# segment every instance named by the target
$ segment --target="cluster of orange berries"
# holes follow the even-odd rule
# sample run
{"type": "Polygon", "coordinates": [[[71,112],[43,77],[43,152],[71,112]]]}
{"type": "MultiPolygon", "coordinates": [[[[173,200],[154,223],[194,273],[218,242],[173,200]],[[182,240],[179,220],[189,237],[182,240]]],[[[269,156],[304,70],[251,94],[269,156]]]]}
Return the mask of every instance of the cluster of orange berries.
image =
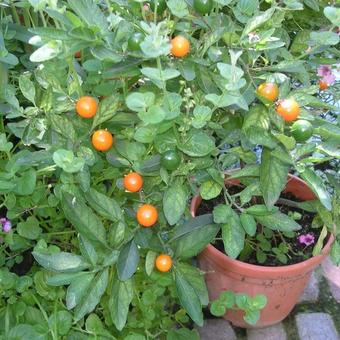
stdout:
{"type": "MultiPolygon", "coordinates": [[[[147,228],[153,226],[157,222],[158,218],[158,213],[156,207],[150,204],[144,204],[138,208],[136,218],[139,224],[143,227],[147,228]]],[[[130,192],[137,192],[141,190],[143,185],[143,179],[141,175],[136,172],[131,172],[124,177],[123,181],[123,185],[126,190],[130,192]]],[[[158,270],[162,272],[167,272],[171,269],[172,265],[172,260],[170,256],[166,254],[162,254],[156,257],[155,265],[158,270]]]]}
{"type": "MultiPolygon", "coordinates": [[[[300,112],[300,106],[295,100],[290,98],[291,99],[284,99],[278,101],[276,107],[276,111],[286,122],[290,122],[296,120],[300,112]]],[[[276,101],[279,95],[279,89],[276,83],[267,82],[259,85],[257,91],[258,95],[272,102],[276,101]]]]}
{"type": "MultiPolygon", "coordinates": [[[[87,119],[91,118],[95,116],[97,112],[98,106],[96,99],[92,97],[88,96],[83,96],[78,99],[76,106],[76,111],[78,115],[82,117],[87,119]]],[[[113,138],[112,134],[108,131],[103,129],[101,129],[94,132],[92,136],[92,144],[95,149],[99,151],[108,151],[112,147],[113,143],[113,138]]]]}
{"type": "MultiPolygon", "coordinates": [[[[158,213],[156,207],[150,204],[144,204],[138,208],[136,216],[138,223],[145,228],[153,226],[158,220],[158,213]]],[[[87,96],[83,96],[76,102],[76,111],[80,117],[89,119],[96,115],[98,106],[97,102],[93,97],[87,96]]],[[[113,136],[109,131],[101,129],[94,132],[92,136],[92,143],[95,149],[99,151],[107,151],[113,146],[113,136]]],[[[124,177],[123,185],[126,190],[130,192],[136,192],[140,191],[143,185],[143,179],[139,173],[132,172],[124,177]]],[[[172,260],[170,256],[166,254],[161,254],[156,258],[155,265],[158,270],[162,272],[166,272],[170,270],[172,266],[172,260]]]]}

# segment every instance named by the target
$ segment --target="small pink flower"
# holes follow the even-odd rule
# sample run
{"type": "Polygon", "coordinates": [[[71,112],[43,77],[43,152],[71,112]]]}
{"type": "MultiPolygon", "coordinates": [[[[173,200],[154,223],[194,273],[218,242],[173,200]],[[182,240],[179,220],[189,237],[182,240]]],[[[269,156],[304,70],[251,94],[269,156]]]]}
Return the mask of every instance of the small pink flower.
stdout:
{"type": "Polygon", "coordinates": [[[317,72],[318,76],[322,77],[327,75],[332,74],[332,68],[327,65],[320,65],[317,70],[317,72]]]}
{"type": "Polygon", "coordinates": [[[12,225],[10,221],[8,219],[3,225],[3,231],[6,233],[10,232],[11,228],[12,230],[12,225]]]}
{"type": "Polygon", "coordinates": [[[248,35],[249,43],[255,43],[259,41],[260,39],[258,35],[259,34],[257,34],[254,32],[250,32],[248,35]]]}
{"type": "Polygon", "coordinates": [[[3,232],[8,233],[12,229],[12,225],[10,221],[6,218],[0,218],[0,223],[2,226],[3,232]]]}
{"type": "Polygon", "coordinates": [[[321,77],[321,79],[329,85],[333,84],[335,82],[336,78],[334,74],[332,73],[332,69],[330,66],[326,65],[320,65],[317,70],[317,74],[321,77]]]}
{"type": "Polygon", "coordinates": [[[313,234],[308,233],[308,234],[298,236],[298,239],[299,243],[304,245],[307,246],[314,244],[315,240],[315,238],[313,234]]]}
{"type": "Polygon", "coordinates": [[[329,85],[333,84],[334,83],[336,79],[335,75],[331,73],[331,74],[326,75],[322,77],[322,81],[323,80],[329,85]]]}

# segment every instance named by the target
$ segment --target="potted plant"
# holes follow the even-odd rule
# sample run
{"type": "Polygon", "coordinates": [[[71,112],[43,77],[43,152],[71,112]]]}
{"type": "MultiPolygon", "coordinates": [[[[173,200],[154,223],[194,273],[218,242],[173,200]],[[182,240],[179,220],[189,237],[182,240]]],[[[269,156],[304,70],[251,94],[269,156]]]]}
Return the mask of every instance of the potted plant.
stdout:
{"type": "MultiPolygon", "coordinates": [[[[243,119],[252,114],[256,100],[254,84],[270,75],[280,86],[280,97],[285,98],[292,87],[291,95],[304,104],[329,109],[333,107],[312,95],[318,92],[317,86],[310,86],[303,62],[305,46],[297,39],[292,59],[285,45],[289,28],[296,20],[288,4],[276,5],[230,1],[117,1],[70,0],[62,1],[11,2],[1,7],[1,65],[0,184],[3,249],[1,279],[3,283],[0,316],[0,330],[5,338],[31,337],[81,339],[89,335],[134,339],[198,337],[192,323],[203,325],[202,307],[208,305],[209,299],[202,272],[193,265],[192,259],[214,240],[219,230],[211,214],[191,218],[187,203],[201,185],[212,199],[223,187],[222,171],[240,159],[251,167],[254,157],[250,151],[253,145],[260,144],[270,148],[290,148],[293,140],[283,134],[284,123],[272,112],[274,106],[263,106],[265,116],[257,132],[263,133],[266,143],[256,141],[256,133],[240,147],[243,119]],[[35,262],[26,267],[24,277],[13,274],[15,263],[21,263],[26,252],[33,254],[35,262]],[[306,85],[306,89],[296,89],[284,73],[291,74],[306,85]],[[267,136],[269,111],[279,134],[267,136]],[[282,30],[276,25],[280,20],[286,25],[282,30]],[[275,54],[277,47],[283,53],[275,54]]],[[[266,299],[262,295],[248,296],[229,291],[213,305],[220,311],[226,305],[244,310],[253,324],[266,299]],[[246,298],[247,304],[236,303],[246,298]]],[[[331,31],[327,41],[314,34],[312,42],[316,52],[334,44],[335,39],[331,31]]],[[[330,145],[337,132],[326,135],[334,124],[325,124],[317,119],[312,123],[319,128],[321,137],[329,137],[330,145]]],[[[337,18],[331,8],[327,16],[335,26],[337,18]]],[[[322,151],[331,155],[334,151],[324,143],[322,151]]],[[[304,11],[310,18],[319,15],[315,12],[304,11]]],[[[280,150],[284,162],[287,153],[280,150]]]]}
{"type": "MultiPolygon", "coordinates": [[[[215,172],[196,178],[200,188],[200,195],[193,198],[190,209],[193,216],[212,214],[214,222],[221,227],[218,237],[198,256],[199,266],[204,272],[214,315],[223,316],[237,326],[250,327],[257,321],[255,327],[264,327],[277,323],[286,317],[296,304],[314,269],[330,252],[335,263],[339,264],[339,242],[336,238],[337,232],[339,201],[331,195],[332,190],[326,183],[336,185],[337,177],[321,177],[317,169],[321,163],[339,159],[338,151],[330,151],[328,147],[337,145],[340,131],[336,120],[331,125],[328,117],[319,110],[327,103],[321,104],[318,99],[313,103],[307,92],[316,85],[308,88],[300,76],[294,77],[294,72],[282,82],[277,77],[277,54],[271,62],[270,57],[266,68],[269,72],[257,74],[258,81],[252,77],[258,68],[255,61],[250,67],[241,54],[230,57],[236,63],[229,70],[235,78],[246,68],[258,100],[245,112],[235,110],[218,134],[220,138],[220,153],[215,164],[215,172]],[[243,311],[233,310],[235,298],[219,298],[225,290],[249,295],[262,294],[267,297],[266,306],[264,300],[258,304],[265,308],[246,316],[243,311]],[[231,166],[239,165],[239,169],[228,171],[231,166]]],[[[331,67],[315,63],[315,58],[322,52],[314,46],[298,58],[302,68],[314,78],[322,98],[323,83],[336,80],[331,67]],[[316,75],[322,78],[319,82],[316,75]]],[[[250,35],[249,40],[259,41],[262,33],[261,28],[250,35]]],[[[236,306],[248,306],[247,298],[241,294],[236,306]]],[[[220,75],[227,78],[227,66],[218,64],[220,75]]],[[[295,55],[295,44],[299,37],[298,32],[289,49],[295,55]]],[[[327,18],[331,8],[325,7],[323,12],[327,18]]],[[[317,35],[322,32],[313,32],[310,37],[317,35]]],[[[328,108],[338,113],[336,107],[328,108]]]]}

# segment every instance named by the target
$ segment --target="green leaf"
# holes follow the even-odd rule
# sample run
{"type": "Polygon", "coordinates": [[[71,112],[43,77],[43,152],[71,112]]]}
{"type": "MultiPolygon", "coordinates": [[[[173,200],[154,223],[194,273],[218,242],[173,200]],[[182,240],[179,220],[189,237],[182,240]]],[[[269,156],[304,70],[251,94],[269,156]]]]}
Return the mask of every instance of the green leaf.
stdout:
{"type": "Polygon", "coordinates": [[[271,210],[268,209],[267,206],[266,206],[262,204],[256,204],[254,205],[253,205],[248,208],[246,208],[246,213],[257,216],[264,216],[272,214],[278,211],[278,208],[274,206],[273,206],[271,210]]]}
{"type": "Polygon", "coordinates": [[[66,138],[72,140],[70,141],[75,141],[76,137],[76,133],[74,128],[73,125],[69,119],[64,116],[53,114],[48,115],[48,116],[51,123],[52,129],[66,138]]]}
{"type": "Polygon", "coordinates": [[[304,70],[305,70],[303,61],[295,60],[285,60],[280,62],[275,65],[268,67],[270,71],[277,71],[291,73],[300,73],[304,70]]]}
{"type": "Polygon", "coordinates": [[[213,210],[213,218],[215,223],[220,223],[224,224],[228,222],[231,217],[231,211],[229,206],[220,204],[216,206],[215,206],[213,210]]]}
{"type": "Polygon", "coordinates": [[[257,222],[270,229],[284,232],[295,231],[301,229],[301,226],[288,216],[280,212],[275,212],[274,214],[259,216],[261,215],[256,215],[255,218],[257,222]]]}
{"type": "Polygon", "coordinates": [[[261,189],[265,203],[270,211],[279,197],[286,184],[289,169],[289,165],[286,164],[277,158],[273,156],[270,150],[265,147],[262,152],[262,155],[260,171],[260,183],[261,189]]]}
{"type": "Polygon", "coordinates": [[[324,243],[326,236],[327,238],[328,232],[327,227],[324,225],[322,229],[318,239],[313,249],[313,253],[312,251],[313,256],[316,256],[320,254],[323,248],[324,243]]]}
{"type": "Polygon", "coordinates": [[[248,303],[251,307],[253,309],[262,309],[267,305],[267,301],[268,301],[266,296],[262,294],[258,294],[253,297],[248,297],[248,303]]]}
{"type": "Polygon", "coordinates": [[[331,198],[321,178],[318,176],[316,174],[312,169],[306,168],[301,172],[300,173],[301,177],[305,180],[308,185],[316,195],[327,210],[331,210],[332,209],[331,198]]]}
{"type": "Polygon", "coordinates": [[[177,147],[186,154],[192,157],[202,157],[207,155],[212,152],[215,148],[215,143],[212,137],[201,131],[197,130],[190,130],[187,134],[185,138],[177,147]]]}
{"type": "Polygon", "coordinates": [[[98,243],[102,245],[107,246],[106,232],[104,227],[102,223],[89,207],[82,202],[77,198],[63,191],[62,196],[62,208],[66,217],[73,225],[80,234],[83,235],[91,241],[98,243]]]}
{"type": "Polygon", "coordinates": [[[99,192],[92,188],[86,193],[86,199],[92,208],[99,214],[105,218],[114,222],[121,221],[123,217],[123,213],[118,203],[114,199],[107,196],[99,192]]]}
{"type": "Polygon", "coordinates": [[[25,222],[19,222],[17,225],[17,231],[19,235],[25,238],[32,240],[37,240],[40,235],[42,231],[42,230],[39,225],[39,221],[37,220],[35,216],[29,216],[25,222]]]}
{"type": "Polygon", "coordinates": [[[94,1],[82,0],[68,0],[68,3],[71,8],[84,23],[91,28],[95,28],[99,30],[103,33],[107,33],[108,29],[108,22],[104,14],[96,4],[94,1]]]}
{"type": "Polygon", "coordinates": [[[69,173],[73,173],[78,172],[83,168],[85,164],[85,160],[82,158],[74,156],[73,152],[71,150],[59,149],[53,153],[53,160],[58,167],[62,168],[65,172],[69,173]]]}
{"type": "Polygon", "coordinates": [[[319,5],[317,0],[304,0],[304,4],[315,11],[319,11],[319,5]]]}
{"type": "Polygon", "coordinates": [[[62,51],[62,45],[61,41],[57,40],[55,41],[51,41],[44,45],[40,47],[35,51],[31,54],[30,59],[31,62],[43,62],[54,58],[59,55],[62,51]]]}
{"type": "Polygon", "coordinates": [[[25,98],[32,102],[35,106],[35,88],[34,83],[30,80],[28,76],[24,75],[20,75],[19,78],[19,87],[21,91],[25,98]]]}
{"type": "Polygon", "coordinates": [[[149,250],[146,255],[145,262],[145,270],[147,275],[150,276],[152,273],[154,268],[155,262],[157,255],[157,253],[153,251],[149,250]]]}
{"type": "Polygon", "coordinates": [[[154,84],[160,88],[165,88],[165,82],[168,80],[178,77],[181,73],[177,70],[168,68],[164,69],[160,72],[158,68],[145,67],[141,69],[142,74],[151,80],[154,84]]]}
{"type": "Polygon", "coordinates": [[[72,325],[72,315],[67,311],[57,311],[50,316],[48,320],[48,325],[50,329],[57,330],[59,335],[63,336],[67,335],[72,325]]]}
{"type": "Polygon", "coordinates": [[[78,305],[81,301],[88,293],[90,286],[93,281],[95,273],[81,273],[82,275],[77,277],[72,280],[70,285],[67,290],[66,297],[66,306],[68,310],[72,309],[78,305]]]}
{"type": "Polygon", "coordinates": [[[211,314],[217,317],[223,317],[227,310],[226,309],[226,308],[223,303],[222,303],[218,300],[216,300],[211,303],[210,310],[211,314]]]}
{"type": "Polygon", "coordinates": [[[242,250],[243,250],[244,246],[245,233],[240,221],[238,214],[232,210],[229,206],[226,206],[229,211],[229,215],[230,215],[229,219],[227,223],[222,225],[222,237],[224,245],[225,251],[229,257],[236,259],[242,250]]]}
{"type": "Polygon", "coordinates": [[[166,114],[165,120],[170,120],[176,118],[180,113],[180,109],[182,102],[182,98],[179,94],[175,93],[169,93],[169,92],[164,95],[163,100],[163,104],[162,106],[166,114]]]}
{"type": "Polygon", "coordinates": [[[10,329],[8,335],[7,339],[10,340],[20,340],[24,339],[31,340],[41,340],[46,339],[40,334],[39,334],[37,330],[32,326],[27,324],[19,324],[10,329]]]}
{"type": "Polygon", "coordinates": [[[134,295],[133,290],[133,283],[131,279],[130,280],[122,281],[116,280],[112,287],[109,302],[109,307],[111,318],[118,331],[121,331],[124,327],[126,323],[129,311],[129,307],[134,295]]]}
{"type": "Polygon", "coordinates": [[[190,277],[190,283],[191,285],[194,289],[200,300],[202,306],[207,306],[209,302],[209,298],[207,288],[205,282],[203,273],[197,268],[193,266],[186,263],[178,263],[177,268],[181,273],[187,277],[190,277]]]}
{"type": "Polygon", "coordinates": [[[209,107],[205,106],[201,106],[199,105],[194,108],[193,113],[194,119],[192,123],[193,127],[194,127],[197,129],[199,129],[205,126],[210,120],[212,115],[212,111],[209,107]]]}
{"type": "Polygon", "coordinates": [[[210,225],[206,225],[201,228],[197,228],[181,237],[176,240],[175,249],[175,256],[182,258],[189,258],[195,256],[201,252],[216,236],[219,230],[219,226],[212,224],[210,225]]]}
{"type": "Polygon", "coordinates": [[[259,165],[255,164],[251,164],[247,165],[243,168],[232,172],[228,178],[232,179],[233,178],[252,177],[258,177],[260,172],[259,165]]]}
{"type": "Polygon", "coordinates": [[[201,338],[200,337],[197,330],[195,329],[189,330],[191,329],[185,328],[181,328],[179,329],[171,329],[167,334],[166,340],[188,340],[186,339],[194,340],[198,340],[201,338]]]}
{"type": "Polygon", "coordinates": [[[106,330],[104,325],[100,318],[97,314],[93,313],[91,313],[87,318],[85,323],[86,331],[87,331],[102,339],[102,337],[106,339],[115,339],[108,330],[106,330]]]}
{"type": "Polygon", "coordinates": [[[340,8],[332,7],[333,6],[328,6],[324,8],[324,15],[331,21],[334,26],[340,26],[340,8]]]}
{"type": "Polygon", "coordinates": [[[95,46],[97,47],[92,47],[90,50],[93,56],[99,60],[114,63],[118,63],[122,60],[122,56],[118,54],[113,50],[105,47],[103,46],[95,46]]]}
{"type": "Polygon", "coordinates": [[[185,1],[186,0],[168,0],[167,3],[167,5],[173,15],[179,18],[182,18],[188,15],[189,13],[187,5],[185,1]]]}
{"type": "Polygon", "coordinates": [[[98,273],[92,281],[90,286],[80,303],[76,307],[74,313],[74,317],[77,322],[87,314],[92,312],[98,304],[107,287],[108,281],[108,273],[109,269],[107,268],[102,271],[103,272],[98,273]]]}
{"type": "Polygon", "coordinates": [[[332,246],[330,254],[330,257],[333,263],[337,266],[339,266],[340,264],[340,245],[339,241],[335,240],[332,246]]]}
{"type": "Polygon", "coordinates": [[[46,269],[53,271],[64,272],[64,273],[73,272],[77,272],[81,271],[89,266],[84,260],[81,256],[70,253],[62,252],[57,253],[49,255],[50,254],[44,254],[36,251],[32,252],[32,253],[36,261],[42,266],[46,269]]]}
{"type": "Polygon", "coordinates": [[[218,183],[215,181],[210,179],[208,180],[203,182],[200,188],[200,193],[201,197],[205,200],[209,200],[214,198],[218,196],[221,192],[223,187],[218,183]]]}
{"type": "Polygon", "coordinates": [[[317,149],[321,152],[322,152],[329,156],[337,158],[340,158],[340,144],[337,140],[333,139],[330,139],[325,142],[321,143],[317,145],[317,149]]]}
{"type": "Polygon", "coordinates": [[[243,317],[246,322],[251,325],[255,325],[258,321],[260,317],[260,311],[258,310],[246,310],[244,317],[243,317]]]}
{"type": "Polygon", "coordinates": [[[15,187],[13,190],[16,194],[25,196],[33,194],[34,190],[35,190],[36,184],[37,175],[35,170],[33,169],[29,169],[28,171],[22,172],[20,177],[15,178],[14,183],[15,183],[15,187]]]}
{"type": "Polygon", "coordinates": [[[241,213],[240,216],[240,221],[244,229],[249,236],[254,236],[256,232],[257,229],[256,222],[253,216],[245,213],[241,213]]]}
{"type": "Polygon", "coordinates": [[[143,126],[138,128],[137,128],[134,135],[134,139],[139,142],[142,143],[152,143],[157,134],[157,128],[156,128],[153,126],[143,126]]]}
{"type": "Polygon", "coordinates": [[[234,83],[241,79],[244,74],[243,70],[240,68],[233,65],[222,63],[217,63],[217,67],[222,77],[234,83]]]}
{"type": "Polygon", "coordinates": [[[8,152],[12,149],[13,145],[13,143],[9,142],[7,142],[6,134],[4,133],[0,133],[0,153],[1,151],[6,152],[8,152]]]}
{"type": "Polygon", "coordinates": [[[139,253],[138,249],[134,240],[131,240],[131,241],[125,244],[120,252],[117,263],[117,270],[118,276],[121,281],[124,281],[130,279],[136,271],[139,263],[139,253]]]}
{"type": "Polygon", "coordinates": [[[242,37],[244,37],[251,32],[255,31],[256,29],[265,23],[270,19],[271,19],[275,11],[275,7],[272,7],[270,8],[264,12],[248,20],[248,21],[242,33],[242,37]]]}
{"type": "Polygon", "coordinates": [[[188,196],[186,188],[183,184],[177,181],[168,187],[164,194],[163,199],[163,208],[164,214],[169,224],[172,225],[176,224],[179,221],[186,209],[187,205],[188,196]]]}
{"type": "Polygon", "coordinates": [[[223,303],[224,306],[229,309],[233,307],[234,307],[235,303],[235,294],[233,291],[227,290],[229,291],[223,291],[218,298],[218,301],[222,303],[223,303]]]}
{"type": "Polygon", "coordinates": [[[149,124],[157,124],[161,122],[165,119],[166,115],[166,112],[160,106],[156,105],[153,105],[149,107],[147,111],[140,111],[138,112],[138,116],[144,123],[149,124]]]}
{"type": "Polygon", "coordinates": [[[203,326],[203,318],[202,307],[198,295],[193,287],[190,283],[190,278],[187,278],[180,270],[174,269],[175,277],[175,283],[178,296],[179,300],[181,304],[187,312],[188,314],[195,323],[200,326],[203,326]]]}
{"type": "Polygon", "coordinates": [[[201,215],[194,218],[188,219],[185,223],[181,224],[176,227],[172,238],[171,239],[170,243],[171,242],[196,230],[204,227],[213,223],[212,215],[210,214],[204,214],[206,215],[201,215]]]}
{"type": "Polygon", "coordinates": [[[153,105],[155,101],[155,97],[154,93],[150,92],[141,93],[139,92],[135,92],[130,94],[126,97],[126,104],[129,109],[133,111],[139,112],[140,111],[144,111],[148,108],[153,105]]]}
{"type": "Polygon", "coordinates": [[[311,44],[316,45],[337,45],[339,42],[339,37],[337,33],[328,31],[323,31],[325,32],[311,32],[310,36],[311,44]]]}
{"type": "Polygon", "coordinates": [[[92,130],[99,125],[114,117],[117,113],[120,98],[118,94],[114,94],[116,95],[108,97],[100,101],[99,107],[98,111],[94,117],[92,125],[92,130]]]}
{"type": "Polygon", "coordinates": [[[96,41],[96,36],[93,32],[93,31],[87,28],[83,27],[76,27],[72,29],[68,32],[68,34],[69,36],[80,40],[84,40],[90,42],[96,41]]]}
{"type": "Polygon", "coordinates": [[[47,280],[47,284],[54,286],[68,285],[76,279],[84,275],[88,275],[87,274],[86,272],[77,272],[75,273],[59,273],[51,277],[48,277],[47,280]]]}
{"type": "Polygon", "coordinates": [[[98,259],[98,255],[95,249],[92,244],[92,243],[89,242],[87,238],[81,235],[79,235],[79,247],[82,254],[85,259],[94,266],[97,263],[98,259]]]}
{"type": "Polygon", "coordinates": [[[248,110],[248,105],[244,98],[239,92],[240,91],[228,91],[228,93],[225,93],[221,95],[217,95],[213,93],[205,95],[205,99],[213,103],[215,107],[222,108],[227,107],[235,105],[244,110],[248,110]]]}

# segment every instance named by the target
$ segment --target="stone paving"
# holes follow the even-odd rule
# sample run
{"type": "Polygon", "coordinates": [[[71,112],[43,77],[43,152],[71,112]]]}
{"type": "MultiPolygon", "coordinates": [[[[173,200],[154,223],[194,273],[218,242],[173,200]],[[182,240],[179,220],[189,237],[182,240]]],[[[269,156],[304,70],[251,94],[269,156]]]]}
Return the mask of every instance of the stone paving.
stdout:
{"type": "Polygon", "coordinates": [[[261,329],[250,329],[246,330],[234,327],[227,321],[223,319],[213,318],[207,318],[203,327],[198,329],[202,340],[340,340],[340,267],[335,267],[328,258],[313,274],[309,283],[300,299],[299,303],[294,309],[289,317],[282,322],[273,326],[261,329]]]}

